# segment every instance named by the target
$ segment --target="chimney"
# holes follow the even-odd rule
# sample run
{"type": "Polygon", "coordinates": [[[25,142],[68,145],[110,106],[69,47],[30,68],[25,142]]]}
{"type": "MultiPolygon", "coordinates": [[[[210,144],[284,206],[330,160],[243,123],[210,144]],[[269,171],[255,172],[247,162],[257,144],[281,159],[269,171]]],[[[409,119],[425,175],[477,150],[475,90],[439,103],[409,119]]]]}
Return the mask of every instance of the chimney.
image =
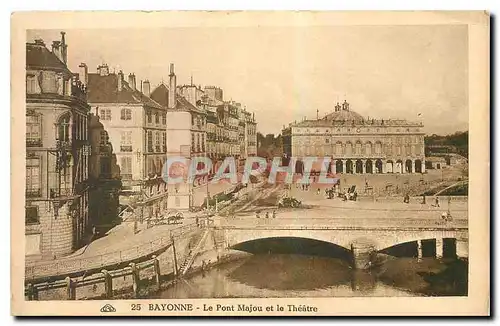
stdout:
{"type": "Polygon", "coordinates": [[[85,63],[81,63],[79,66],[79,78],[82,83],[86,86],[87,86],[88,82],[88,68],[86,64],[85,63]]]}
{"type": "Polygon", "coordinates": [[[133,73],[129,74],[128,79],[129,86],[134,90],[136,90],[136,79],[135,74],[131,74],[133,73]]]}
{"type": "Polygon", "coordinates": [[[168,108],[171,109],[175,108],[176,104],[176,87],[177,89],[176,82],[176,76],[174,72],[174,64],[172,63],[170,64],[169,85],[168,104],[168,108]]]}
{"type": "Polygon", "coordinates": [[[97,73],[101,76],[108,76],[109,74],[109,68],[107,64],[102,64],[97,67],[97,73]]]}
{"type": "Polygon", "coordinates": [[[150,95],[150,84],[149,80],[145,80],[144,82],[143,80],[142,87],[142,93],[147,96],[149,97],[150,95]]]}
{"type": "Polygon", "coordinates": [[[61,57],[64,64],[67,64],[67,45],[65,41],[65,32],[62,31],[61,34],[61,57]]]}
{"type": "Polygon", "coordinates": [[[63,62],[63,60],[61,52],[61,42],[59,41],[53,41],[52,44],[52,50],[53,54],[55,54],[58,59],[63,62]]]}
{"type": "Polygon", "coordinates": [[[118,82],[117,80],[118,87],[118,91],[122,91],[123,85],[124,76],[122,71],[120,70],[118,74],[117,73],[118,82]]]}

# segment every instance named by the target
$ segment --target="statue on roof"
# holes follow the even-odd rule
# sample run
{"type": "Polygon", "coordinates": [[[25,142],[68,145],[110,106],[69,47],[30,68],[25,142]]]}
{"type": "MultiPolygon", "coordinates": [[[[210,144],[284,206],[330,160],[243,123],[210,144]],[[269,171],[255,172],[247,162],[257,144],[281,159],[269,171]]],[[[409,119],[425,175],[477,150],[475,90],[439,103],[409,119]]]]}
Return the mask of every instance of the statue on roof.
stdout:
{"type": "Polygon", "coordinates": [[[337,112],[341,111],[341,106],[338,101],[337,104],[335,106],[335,112],[337,112]]]}
{"type": "Polygon", "coordinates": [[[344,102],[342,105],[342,109],[346,111],[349,111],[349,104],[345,99],[344,102]]]}

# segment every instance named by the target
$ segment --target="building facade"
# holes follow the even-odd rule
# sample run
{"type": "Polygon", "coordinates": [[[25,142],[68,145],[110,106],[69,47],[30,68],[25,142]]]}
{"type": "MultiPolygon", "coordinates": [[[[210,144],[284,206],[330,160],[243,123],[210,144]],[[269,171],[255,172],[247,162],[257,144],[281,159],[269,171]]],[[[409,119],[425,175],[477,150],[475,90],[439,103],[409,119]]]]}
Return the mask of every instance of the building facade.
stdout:
{"type": "MultiPolygon", "coordinates": [[[[305,120],[291,124],[283,130],[283,147],[286,155],[297,158],[296,172],[301,173],[304,169],[302,157],[316,156],[330,158],[330,164],[327,170],[333,173],[363,174],[386,173],[425,173],[424,137],[423,124],[404,120],[382,119],[366,119],[359,114],[350,110],[350,105],[345,101],[341,106],[338,102],[333,112],[323,117],[312,120],[305,120]]],[[[313,165],[313,172],[321,171],[321,166],[313,165]]]]}
{"type": "Polygon", "coordinates": [[[90,149],[87,129],[89,109],[86,99],[86,88],[67,67],[67,56],[68,46],[65,41],[65,35],[62,31],[60,41],[54,41],[50,51],[40,39],[26,45],[26,171],[25,252],[28,259],[53,258],[68,254],[85,244],[91,228],[89,223],[88,204],[89,197],[87,180],[90,149]]]}
{"type": "Polygon", "coordinates": [[[98,66],[96,73],[89,73],[86,64],[81,63],[79,78],[87,86],[88,102],[108,135],[109,141],[114,151],[122,185],[120,200],[122,204],[127,204],[140,209],[136,214],[141,220],[156,217],[167,210],[167,187],[161,176],[162,168],[166,158],[167,138],[167,112],[161,105],[150,98],[150,85],[148,80],[141,82],[141,90],[138,90],[135,75],[129,73],[127,82],[122,71],[116,72],[109,72],[109,67],[105,64],[98,66]]]}
{"type": "Polygon", "coordinates": [[[109,135],[100,121],[98,116],[90,113],[89,120],[89,137],[91,149],[91,154],[89,158],[89,214],[91,223],[102,233],[117,223],[119,223],[118,219],[119,211],[119,197],[122,186],[120,174],[120,168],[117,163],[117,159],[112,145],[109,139],[109,135]]]}
{"type": "Polygon", "coordinates": [[[173,64],[171,64],[168,85],[162,83],[151,92],[151,98],[162,105],[167,112],[167,157],[182,157],[189,161],[192,157],[209,157],[213,163],[209,172],[194,179],[193,184],[181,184],[169,186],[169,192],[168,207],[173,210],[189,210],[193,205],[192,201],[194,188],[203,186],[216,172],[227,156],[232,156],[236,159],[244,159],[248,154],[256,155],[256,126],[255,117],[245,110],[241,108],[241,104],[231,101],[223,101],[223,89],[213,86],[207,86],[203,88],[194,84],[178,86],[173,64]]]}

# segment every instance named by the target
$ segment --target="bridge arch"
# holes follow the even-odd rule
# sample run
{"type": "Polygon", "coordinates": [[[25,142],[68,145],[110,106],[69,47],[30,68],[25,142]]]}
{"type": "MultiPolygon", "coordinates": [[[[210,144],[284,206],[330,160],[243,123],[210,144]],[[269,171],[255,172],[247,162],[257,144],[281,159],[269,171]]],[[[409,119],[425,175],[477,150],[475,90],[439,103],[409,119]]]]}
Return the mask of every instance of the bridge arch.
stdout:
{"type": "Polygon", "coordinates": [[[237,243],[230,246],[231,249],[243,251],[255,254],[265,254],[269,253],[282,254],[298,254],[314,256],[333,257],[342,258],[346,260],[350,260],[352,255],[349,249],[335,243],[307,237],[289,236],[277,236],[273,237],[266,237],[258,238],[237,243]]]}

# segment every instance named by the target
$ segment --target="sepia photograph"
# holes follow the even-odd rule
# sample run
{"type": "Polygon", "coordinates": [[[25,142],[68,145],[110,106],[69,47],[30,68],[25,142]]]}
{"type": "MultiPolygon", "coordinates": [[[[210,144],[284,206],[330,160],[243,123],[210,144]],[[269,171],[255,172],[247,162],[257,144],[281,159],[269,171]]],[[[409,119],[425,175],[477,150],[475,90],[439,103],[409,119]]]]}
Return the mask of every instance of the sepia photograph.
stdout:
{"type": "MultiPolygon", "coordinates": [[[[489,251],[489,136],[488,87],[488,51],[489,16],[483,12],[443,15],[455,23],[424,22],[404,23],[404,14],[413,19],[426,16],[422,13],[390,13],[395,22],[361,23],[361,14],[345,13],[331,23],[326,13],[234,13],[218,20],[219,13],[186,13],[174,22],[196,21],[197,14],[207,23],[140,24],[111,14],[109,24],[90,25],[88,18],[102,19],[107,13],[87,13],[70,25],[61,12],[61,25],[40,15],[39,24],[27,25],[28,17],[19,16],[13,35],[19,49],[13,86],[20,106],[13,109],[13,133],[18,134],[18,145],[13,157],[13,218],[12,243],[17,245],[12,271],[19,277],[12,299],[20,302],[19,314],[31,314],[30,305],[78,301],[96,305],[88,314],[105,315],[127,314],[310,315],[333,313],[330,301],[336,299],[389,300],[473,300],[472,277],[480,278],[477,314],[487,312],[489,251]],[[471,25],[481,26],[480,39],[471,25]],[[346,23],[351,14],[355,23],[346,23]]],[[[45,308],[45,314],[67,314],[58,311],[45,308]]]]}

